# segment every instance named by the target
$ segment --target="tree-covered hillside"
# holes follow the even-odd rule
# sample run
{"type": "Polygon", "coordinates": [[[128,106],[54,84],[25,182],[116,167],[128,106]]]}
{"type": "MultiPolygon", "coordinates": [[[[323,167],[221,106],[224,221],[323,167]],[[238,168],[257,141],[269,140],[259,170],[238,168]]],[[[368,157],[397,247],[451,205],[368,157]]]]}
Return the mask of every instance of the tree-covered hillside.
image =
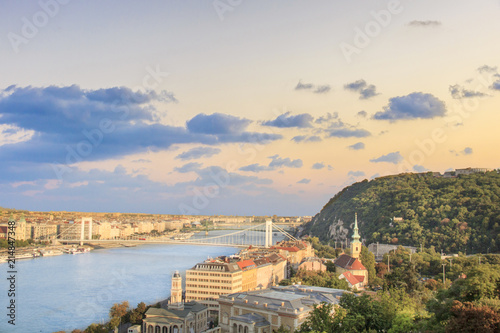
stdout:
{"type": "Polygon", "coordinates": [[[458,252],[475,253],[500,252],[500,175],[496,170],[483,174],[462,175],[455,178],[442,178],[433,176],[432,173],[422,174],[404,174],[393,176],[382,177],[369,181],[365,180],[345,188],[331,199],[306,227],[306,232],[323,240],[343,241],[351,235],[355,212],[357,212],[360,232],[367,245],[373,242],[418,246],[435,246],[438,251],[442,249],[445,253],[458,252]]]}

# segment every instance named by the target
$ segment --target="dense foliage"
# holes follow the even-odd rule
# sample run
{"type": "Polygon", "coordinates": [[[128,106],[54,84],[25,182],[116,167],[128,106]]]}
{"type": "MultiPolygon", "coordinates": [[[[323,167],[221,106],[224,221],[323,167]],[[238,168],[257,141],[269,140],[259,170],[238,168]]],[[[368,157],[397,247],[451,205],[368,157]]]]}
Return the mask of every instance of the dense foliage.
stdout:
{"type": "MultiPolygon", "coordinates": [[[[372,286],[381,285],[382,289],[376,292],[347,293],[342,296],[338,305],[324,303],[315,307],[300,328],[300,332],[439,332],[500,332],[500,255],[495,254],[468,256],[461,255],[442,259],[440,254],[433,248],[424,248],[422,252],[411,254],[401,246],[384,257],[384,262],[366,264],[375,268],[375,282],[372,286]]],[[[304,284],[324,286],[327,279],[325,273],[299,271],[292,279],[299,279],[304,284]]],[[[322,249],[326,252],[332,252],[325,244],[322,249]]],[[[370,255],[362,252],[366,260],[370,255]]],[[[316,242],[315,238],[310,238],[311,242],[316,242]]]]}
{"type": "Polygon", "coordinates": [[[477,253],[500,252],[500,174],[496,171],[464,175],[453,178],[435,177],[432,173],[422,174],[405,174],[377,178],[370,181],[365,180],[345,188],[331,199],[306,227],[305,232],[318,237],[323,241],[335,240],[342,241],[346,238],[337,224],[352,231],[355,211],[357,212],[360,233],[368,245],[373,242],[429,247],[433,246],[447,253],[477,253]]]}

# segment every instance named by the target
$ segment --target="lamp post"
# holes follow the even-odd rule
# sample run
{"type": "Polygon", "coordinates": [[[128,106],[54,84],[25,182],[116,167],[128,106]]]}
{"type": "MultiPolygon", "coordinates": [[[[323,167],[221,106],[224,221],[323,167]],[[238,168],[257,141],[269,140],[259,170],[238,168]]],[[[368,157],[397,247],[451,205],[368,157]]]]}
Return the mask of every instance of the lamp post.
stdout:
{"type": "Polygon", "coordinates": [[[443,268],[443,284],[444,286],[446,281],[445,274],[445,269],[446,263],[444,263],[442,264],[443,268]]]}

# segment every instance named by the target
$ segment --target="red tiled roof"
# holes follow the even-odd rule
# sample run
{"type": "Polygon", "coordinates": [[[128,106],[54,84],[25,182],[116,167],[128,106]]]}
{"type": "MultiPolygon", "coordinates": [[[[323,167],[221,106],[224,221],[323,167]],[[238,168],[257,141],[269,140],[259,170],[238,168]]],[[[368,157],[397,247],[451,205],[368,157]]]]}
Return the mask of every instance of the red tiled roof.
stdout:
{"type": "Polygon", "coordinates": [[[358,259],[354,259],[356,260],[351,264],[351,268],[349,269],[354,270],[366,270],[366,269],[358,259]]]}
{"type": "Polygon", "coordinates": [[[354,276],[359,282],[363,283],[365,278],[365,276],[363,275],[354,275],[354,276]]]}
{"type": "Polygon", "coordinates": [[[361,263],[359,260],[352,257],[348,255],[342,254],[344,255],[339,256],[335,262],[335,265],[348,270],[366,270],[366,269],[361,263]]]}
{"type": "Polygon", "coordinates": [[[354,286],[360,282],[353,274],[348,271],[341,273],[341,276],[344,276],[347,281],[353,286],[354,286]]]}
{"type": "Polygon", "coordinates": [[[247,268],[251,266],[256,266],[253,260],[243,260],[238,262],[237,261],[238,266],[243,270],[245,268],[247,268]]]}
{"type": "Polygon", "coordinates": [[[298,252],[299,250],[299,248],[295,246],[291,247],[276,247],[276,249],[285,250],[289,252],[298,252]]]}

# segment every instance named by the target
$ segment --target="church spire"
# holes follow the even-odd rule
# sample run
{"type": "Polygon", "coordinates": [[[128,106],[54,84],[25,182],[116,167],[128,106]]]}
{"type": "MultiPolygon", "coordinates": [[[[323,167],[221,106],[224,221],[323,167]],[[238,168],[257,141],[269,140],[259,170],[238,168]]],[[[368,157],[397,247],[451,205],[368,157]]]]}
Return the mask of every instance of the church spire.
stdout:
{"type": "Polygon", "coordinates": [[[361,251],[362,245],[361,247],[360,236],[358,232],[357,213],[355,213],[355,222],[354,227],[351,244],[351,257],[358,259],[359,259],[361,251]]]}
{"type": "Polygon", "coordinates": [[[357,218],[357,213],[355,213],[355,219],[354,232],[352,237],[352,241],[355,242],[359,242],[360,236],[358,232],[359,231],[358,227],[357,218]]]}

